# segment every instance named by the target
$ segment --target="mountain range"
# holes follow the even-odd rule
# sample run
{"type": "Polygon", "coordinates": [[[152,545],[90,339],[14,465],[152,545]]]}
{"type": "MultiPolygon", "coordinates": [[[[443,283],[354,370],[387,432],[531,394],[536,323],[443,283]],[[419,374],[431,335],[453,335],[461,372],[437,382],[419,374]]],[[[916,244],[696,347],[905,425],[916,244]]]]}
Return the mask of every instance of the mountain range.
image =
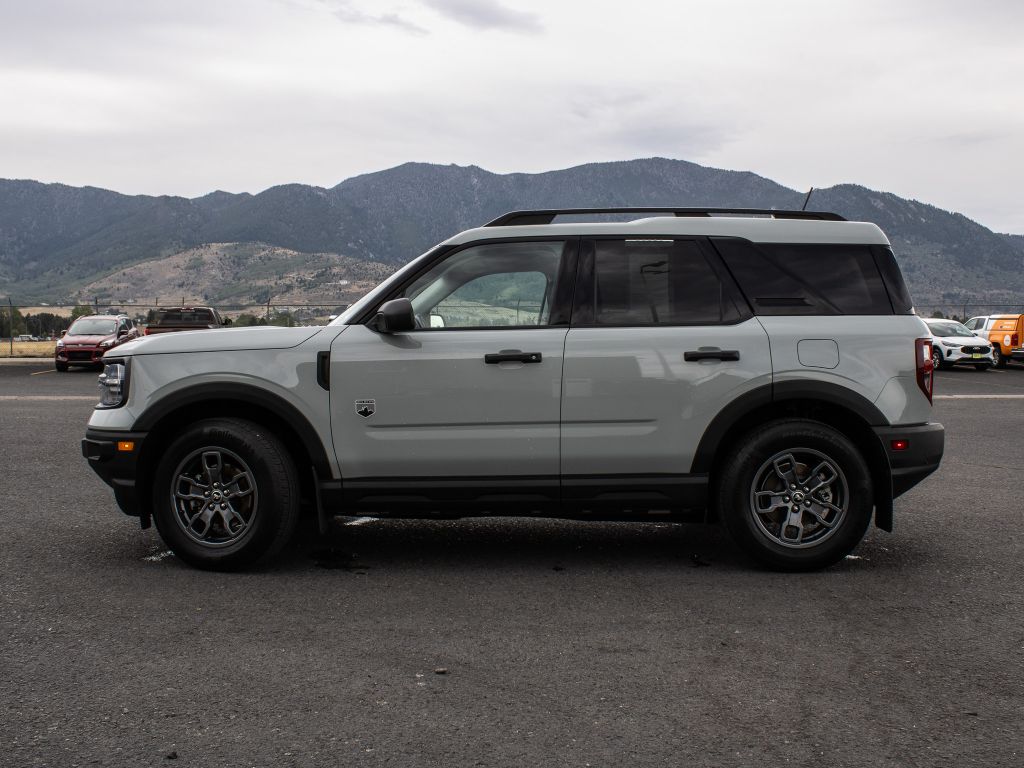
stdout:
{"type": "MultiPolygon", "coordinates": [[[[341,301],[451,234],[481,224],[508,210],[528,208],[630,206],[679,206],[800,208],[806,195],[753,173],[710,168],[679,160],[652,158],[592,164],[538,174],[495,174],[478,167],[413,163],[348,179],[331,188],[294,184],[273,187],[258,194],[214,192],[198,198],[128,195],[92,187],[81,188],[23,180],[0,180],[0,293],[11,293],[16,303],[61,302],[98,294],[104,300],[151,299],[170,284],[182,288],[192,299],[257,301],[286,282],[291,298],[316,294],[341,301]],[[159,267],[164,282],[148,279],[159,267]]],[[[1019,301],[1024,291],[1024,236],[998,234],[958,213],[850,184],[814,191],[808,209],[834,211],[850,219],[874,221],[888,234],[918,304],[1019,301]]]]}

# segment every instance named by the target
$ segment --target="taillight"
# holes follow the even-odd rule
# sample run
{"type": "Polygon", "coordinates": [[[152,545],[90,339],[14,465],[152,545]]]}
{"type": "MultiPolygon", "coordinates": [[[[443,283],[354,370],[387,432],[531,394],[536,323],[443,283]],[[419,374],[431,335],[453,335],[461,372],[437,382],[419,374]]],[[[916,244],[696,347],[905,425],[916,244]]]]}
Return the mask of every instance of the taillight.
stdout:
{"type": "Polygon", "coordinates": [[[1017,334],[1013,334],[1011,338],[1011,344],[1014,348],[1018,346],[1018,340],[1019,338],[1017,334]]]}
{"type": "Polygon", "coordinates": [[[150,335],[150,332],[148,327],[143,330],[143,335],[150,335]]]}
{"type": "Polygon", "coordinates": [[[932,357],[932,343],[930,338],[917,338],[915,342],[916,376],[918,385],[931,404],[933,395],[934,373],[934,365],[932,357]]]}

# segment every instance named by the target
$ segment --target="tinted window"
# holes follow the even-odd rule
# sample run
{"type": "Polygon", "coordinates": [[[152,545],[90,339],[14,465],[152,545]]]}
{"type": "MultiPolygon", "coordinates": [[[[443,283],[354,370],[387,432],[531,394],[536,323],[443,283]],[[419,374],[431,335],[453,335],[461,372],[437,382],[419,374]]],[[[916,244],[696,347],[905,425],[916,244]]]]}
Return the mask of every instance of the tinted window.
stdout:
{"type": "Polygon", "coordinates": [[[910,314],[913,310],[913,301],[891,248],[874,246],[874,250],[877,264],[882,275],[883,280],[888,291],[894,312],[901,314],[910,314]]]}
{"type": "Polygon", "coordinates": [[[721,281],[695,241],[651,238],[650,239],[598,240],[593,243],[594,262],[592,291],[594,312],[593,323],[599,325],[627,325],[631,326],[717,324],[739,320],[739,314],[721,281]]]}
{"type": "Polygon", "coordinates": [[[893,314],[893,309],[869,246],[858,246],[827,244],[755,244],[745,240],[729,238],[714,238],[714,244],[758,315],[868,315],[893,314]]]}
{"type": "Polygon", "coordinates": [[[411,283],[402,295],[411,299],[419,328],[447,328],[524,327],[547,325],[551,307],[551,300],[565,245],[564,241],[529,242],[484,244],[463,249],[446,258],[411,283]]]}

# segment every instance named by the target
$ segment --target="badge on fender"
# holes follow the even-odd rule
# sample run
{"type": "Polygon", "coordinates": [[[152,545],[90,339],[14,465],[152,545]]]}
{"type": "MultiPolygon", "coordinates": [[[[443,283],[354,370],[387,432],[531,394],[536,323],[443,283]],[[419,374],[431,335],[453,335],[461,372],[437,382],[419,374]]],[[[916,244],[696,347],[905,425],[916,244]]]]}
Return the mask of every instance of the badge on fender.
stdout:
{"type": "Polygon", "coordinates": [[[355,412],[362,417],[367,418],[373,415],[375,411],[375,399],[361,399],[354,402],[355,412]]]}

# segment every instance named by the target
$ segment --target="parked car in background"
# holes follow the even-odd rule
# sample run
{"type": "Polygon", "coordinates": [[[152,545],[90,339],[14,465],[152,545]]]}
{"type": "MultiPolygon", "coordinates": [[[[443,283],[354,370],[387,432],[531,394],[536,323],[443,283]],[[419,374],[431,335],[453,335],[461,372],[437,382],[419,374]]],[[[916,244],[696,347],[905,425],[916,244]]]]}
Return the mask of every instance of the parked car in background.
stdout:
{"type": "Polygon", "coordinates": [[[77,318],[57,342],[55,350],[55,369],[60,372],[66,372],[70,366],[93,366],[102,367],[101,358],[106,351],[120,344],[137,338],[140,334],[132,320],[126,315],[93,315],[77,318]]]}
{"type": "Polygon", "coordinates": [[[178,307],[158,310],[156,320],[145,327],[144,335],[191,330],[215,329],[230,324],[230,320],[223,319],[215,309],[208,307],[178,307]]]}
{"type": "Polygon", "coordinates": [[[932,357],[935,368],[949,369],[957,364],[970,364],[979,370],[988,370],[994,363],[993,346],[972,333],[965,325],[953,320],[939,319],[926,319],[926,323],[932,336],[932,357]]]}
{"type": "Polygon", "coordinates": [[[1024,318],[1024,314],[1002,314],[992,316],[987,333],[987,339],[992,344],[995,363],[1000,368],[1005,367],[1009,359],[1024,363],[1024,318]]]}
{"type": "Polygon", "coordinates": [[[963,325],[974,334],[980,336],[987,337],[987,332],[991,325],[994,318],[990,315],[984,316],[976,316],[969,319],[963,325]]]}

